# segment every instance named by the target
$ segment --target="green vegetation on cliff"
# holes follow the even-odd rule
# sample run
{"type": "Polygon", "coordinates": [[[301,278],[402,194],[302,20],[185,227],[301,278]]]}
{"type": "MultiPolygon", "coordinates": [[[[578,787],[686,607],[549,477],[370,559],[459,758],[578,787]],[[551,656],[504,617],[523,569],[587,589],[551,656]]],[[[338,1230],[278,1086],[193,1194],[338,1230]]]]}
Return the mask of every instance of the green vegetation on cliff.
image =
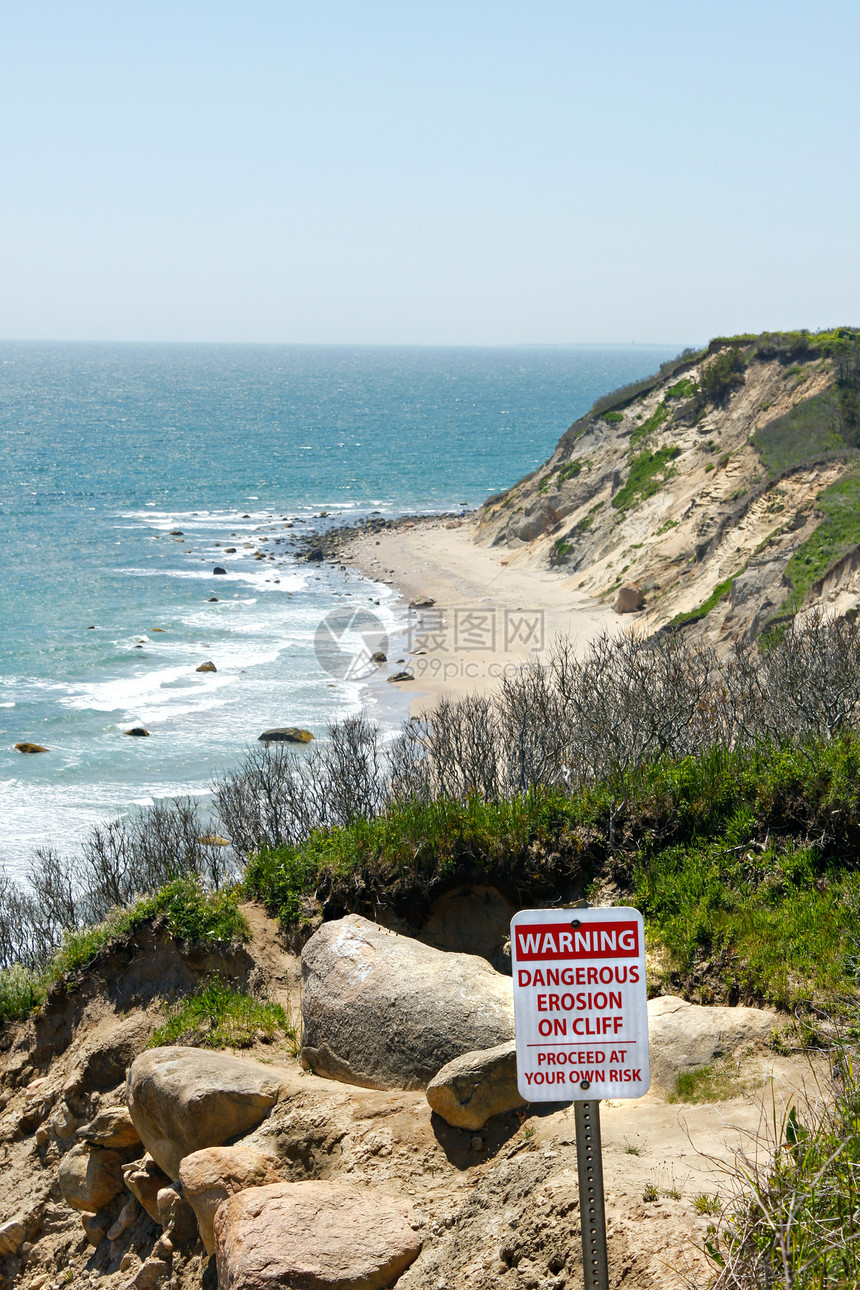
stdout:
{"type": "Polygon", "coordinates": [[[573,794],[544,790],[522,793],[505,802],[439,800],[428,804],[396,804],[374,819],[319,831],[303,845],[266,850],[251,858],[243,888],[292,928],[313,913],[321,900],[333,914],[385,904],[416,917],[434,894],[450,886],[475,881],[497,885],[516,905],[559,896],[610,879],[646,917],[652,948],[665,951],[667,982],[706,1001],[759,1001],[786,1008],[813,1002],[850,1000],[856,987],[857,921],[860,910],[860,738],[852,736],[837,741],[778,747],[768,744],[732,752],[718,748],[682,759],[655,758],[618,779],[610,776],[573,794]]]}

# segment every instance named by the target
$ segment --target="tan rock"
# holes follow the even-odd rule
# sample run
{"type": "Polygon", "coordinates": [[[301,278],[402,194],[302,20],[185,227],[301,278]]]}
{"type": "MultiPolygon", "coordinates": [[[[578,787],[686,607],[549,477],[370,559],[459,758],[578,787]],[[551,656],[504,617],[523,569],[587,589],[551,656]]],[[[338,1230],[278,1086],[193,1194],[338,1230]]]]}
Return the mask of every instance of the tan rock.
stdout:
{"type": "Polygon", "coordinates": [[[142,1141],[125,1106],[116,1106],[100,1111],[93,1120],[77,1129],[75,1136],[79,1140],[94,1146],[100,1146],[120,1150],[138,1145],[142,1141]]]}
{"type": "Polygon", "coordinates": [[[642,606],[644,599],[642,591],[638,584],[632,583],[619,587],[613,609],[619,614],[638,611],[642,606]]]}
{"type": "Polygon", "coordinates": [[[110,1221],[104,1211],[94,1214],[86,1214],[83,1220],[83,1226],[87,1241],[95,1249],[107,1235],[110,1221]]]}
{"type": "Polygon", "coordinates": [[[428,1084],[426,1092],[427,1100],[432,1109],[452,1126],[472,1130],[481,1129],[493,1115],[511,1111],[525,1105],[517,1087],[516,1041],[512,1040],[493,1048],[468,1053],[446,1064],[428,1084]]]}
{"type": "Polygon", "coordinates": [[[443,952],[354,915],[324,924],[303,949],[303,1062],[319,1074],[372,1088],[424,1088],[444,1065],[467,1052],[494,1047],[514,1037],[511,981],[476,955],[443,952]]]}
{"type": "Polygon", "coordinates": [[[218,671],[214,663],[211,661],[206,661],[197,667],[196,670],[199,673],[214,673],[218,671]]]}
{"type": "Polygon", "coordinates": [[[759,1008],[706,1006],[695,1005],[675,996],[663,996],[651,1000],[648,1005],[650,1058],[652,1083],[674,1091],[678,1073],[699,1069],[750,1045],[767,1044],[778,1021],[776,1014],[759,1008]]]}
{"type": "Polygon", "coordinates": [[[184,1156],[206,1147],[217,1146],[256,1127],[286,1090],[286,1074],[280,1074],[277,1067],[223,1053],[183,1047],[168,1047],[148,1050],[136,1058],[127,1075],[127,1100],[131,1117],[148,1152],[172,1181],[179,1178],[179,1165],[184,1156]]]}
{"type": "Polygon", "coordinates": [[[123,1176],[124,1184],[145,1210],[156,1222],[160,1221],[157,1201],[158,1193],[171,1182],[148,1153],[140,1160],[126,1164],[123,1168],[123,1176]]]}
{"type": "Polygon", "coordinates": [[[224,1202],[216,1212],[215,1231],[219,1290],[272,1290],[276,1287],[302,1287],[308,1290],[381,1290],[392,1285],[418,1255],[422,1241],[406,1220],[407,1205],[372,1189],[362,1191],[339,1183],[314,1181],[276,1184],[242,1191],[224,1202]]]}
{"type": "Polygon", "coordinates": [[[140,1266],[128,1285],[136,1290],[150,1290],[170,1275],[171,1267],[167,1260],[156,1257],[148,1257],[140,1266]]]}
{"type": "Polygon", "coordinates": [[[108,1204],[123,1189],[123,1156],[115,1151],[80,1144],[75,1146],[63,1157],[58,1170],[58,1180],[63,1199],[72,1209],[93,1214],[108,1204]]]}
{"type": "Polygon", "coordinates": [[[26,1238],[26,1226],[20,1218],[14,1218],[0,1224],[0,1256],[7,1257],[17,1253],[26,1238]]]}
{"type": "Polygon", "coordinates": [[[198,1230],[197,1220],[193,1209],[184,1195],[180,1184],[174,1183],[159,1190],[157,1197],[158,1220],[167,1233],[168,1229],[177,1241],[184,1242],[196,1238],[198,1230]]]}
{"type": "Polygon", "coordinates": [[[25,741],[14,744],[14,748],[20,753],[25,754],[36,754],[49,751],[49,749],[43,746],[30,742],[25,741]]]}
{"type": "Polygon", "coordinates": [[[180,1164],[179,1176],[185,1196],[195,1212],[201,1237],[208,1254],[214,1253],[215,1243],[213,1224],[217,1208],[228,1197],[247,1188],[267,1185],[284,1179],[276,1162],[252,1147],[240,1143],[231,1147],[218,1147],[203,1149],[185,1157],[180,1164]]]}

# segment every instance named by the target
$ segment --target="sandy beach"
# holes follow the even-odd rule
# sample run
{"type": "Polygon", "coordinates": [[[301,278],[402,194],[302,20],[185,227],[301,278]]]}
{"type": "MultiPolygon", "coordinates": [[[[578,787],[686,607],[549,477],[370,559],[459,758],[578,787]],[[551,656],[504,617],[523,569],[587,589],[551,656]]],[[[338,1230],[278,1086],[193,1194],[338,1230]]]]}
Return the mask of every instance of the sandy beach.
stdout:
{"type": "Polygon", "coordinates": [[[338,547],[338,559],[372,578],[390,584],[399,591],[408,607],[408,629],[400,668],[392,657],[384,671],[408,670],[415,680],[397,683],[397,689],[411,695],[411,715],[416,715],[444,697],[454,698],[494,690],[504,673],[545,657],[558,637],[569,636],[578,651],[584,651],[597,635],[621,631],[630,624],[607,607],[575,590],[576,579],[554,570],[529,568],[523,555],[474,543],[475,521],[470,517],[459,519],[420,518],[392,529],[359,533],[338,547]],[[421,607],[422,599],[435,602],[421,607]]]}

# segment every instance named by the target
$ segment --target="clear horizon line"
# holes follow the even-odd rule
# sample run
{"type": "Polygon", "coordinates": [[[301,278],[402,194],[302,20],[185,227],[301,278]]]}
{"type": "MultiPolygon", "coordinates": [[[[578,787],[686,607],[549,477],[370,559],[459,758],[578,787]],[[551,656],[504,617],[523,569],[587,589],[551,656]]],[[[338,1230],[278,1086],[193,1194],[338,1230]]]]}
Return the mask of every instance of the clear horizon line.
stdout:
{"type": "Polygon", "coordinates": [[[22,344],[95,345],[171,345],[254,346],[312,348],[387,348],[410,349],[519,349],[528,348],[551,349],[584,348],[663,348],[685,347],[682,342],[641,341],[588,341],[432,342],[364,341],[283,341],[261,340],[160,340],[50,337],[2,337],[0,345],[22,344]]]}

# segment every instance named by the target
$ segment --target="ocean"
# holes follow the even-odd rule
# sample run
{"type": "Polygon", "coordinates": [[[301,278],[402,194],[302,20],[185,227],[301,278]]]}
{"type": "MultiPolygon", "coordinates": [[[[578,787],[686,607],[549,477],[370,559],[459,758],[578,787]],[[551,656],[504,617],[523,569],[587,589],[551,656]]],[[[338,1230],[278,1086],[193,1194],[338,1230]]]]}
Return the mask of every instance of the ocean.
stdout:
{"type": "Polygon", "coordinates": [[[38,845],[72,854],[90,827],[100,820],[172,795],[205,795],[213,778],[235,767],[262,729],[295,724],[323,736],[328,723],[366,706],[385,724],[400,721],[397,697],[328,665],[317,634],[329,615],[369,607],[392,634],[403,624],[395,590],[333,566],[296,561],[296,539],[377,512],[385,516],[468,509],[545,461],[561,433],[602,394],[652,371],[680,347],[439,348],[5,343],[0,344],[0,510],[3,519],[0,621],[0,866],[20,875],[38,845]],[[42,744],[50,753],[26,757],[13,749],[22,740],[42,744]],[[150,730],[150,738],[129,738],[122,732],[137,725],[150,730]],[[217,672],[195,671],[211,659],[217,672]]]}

